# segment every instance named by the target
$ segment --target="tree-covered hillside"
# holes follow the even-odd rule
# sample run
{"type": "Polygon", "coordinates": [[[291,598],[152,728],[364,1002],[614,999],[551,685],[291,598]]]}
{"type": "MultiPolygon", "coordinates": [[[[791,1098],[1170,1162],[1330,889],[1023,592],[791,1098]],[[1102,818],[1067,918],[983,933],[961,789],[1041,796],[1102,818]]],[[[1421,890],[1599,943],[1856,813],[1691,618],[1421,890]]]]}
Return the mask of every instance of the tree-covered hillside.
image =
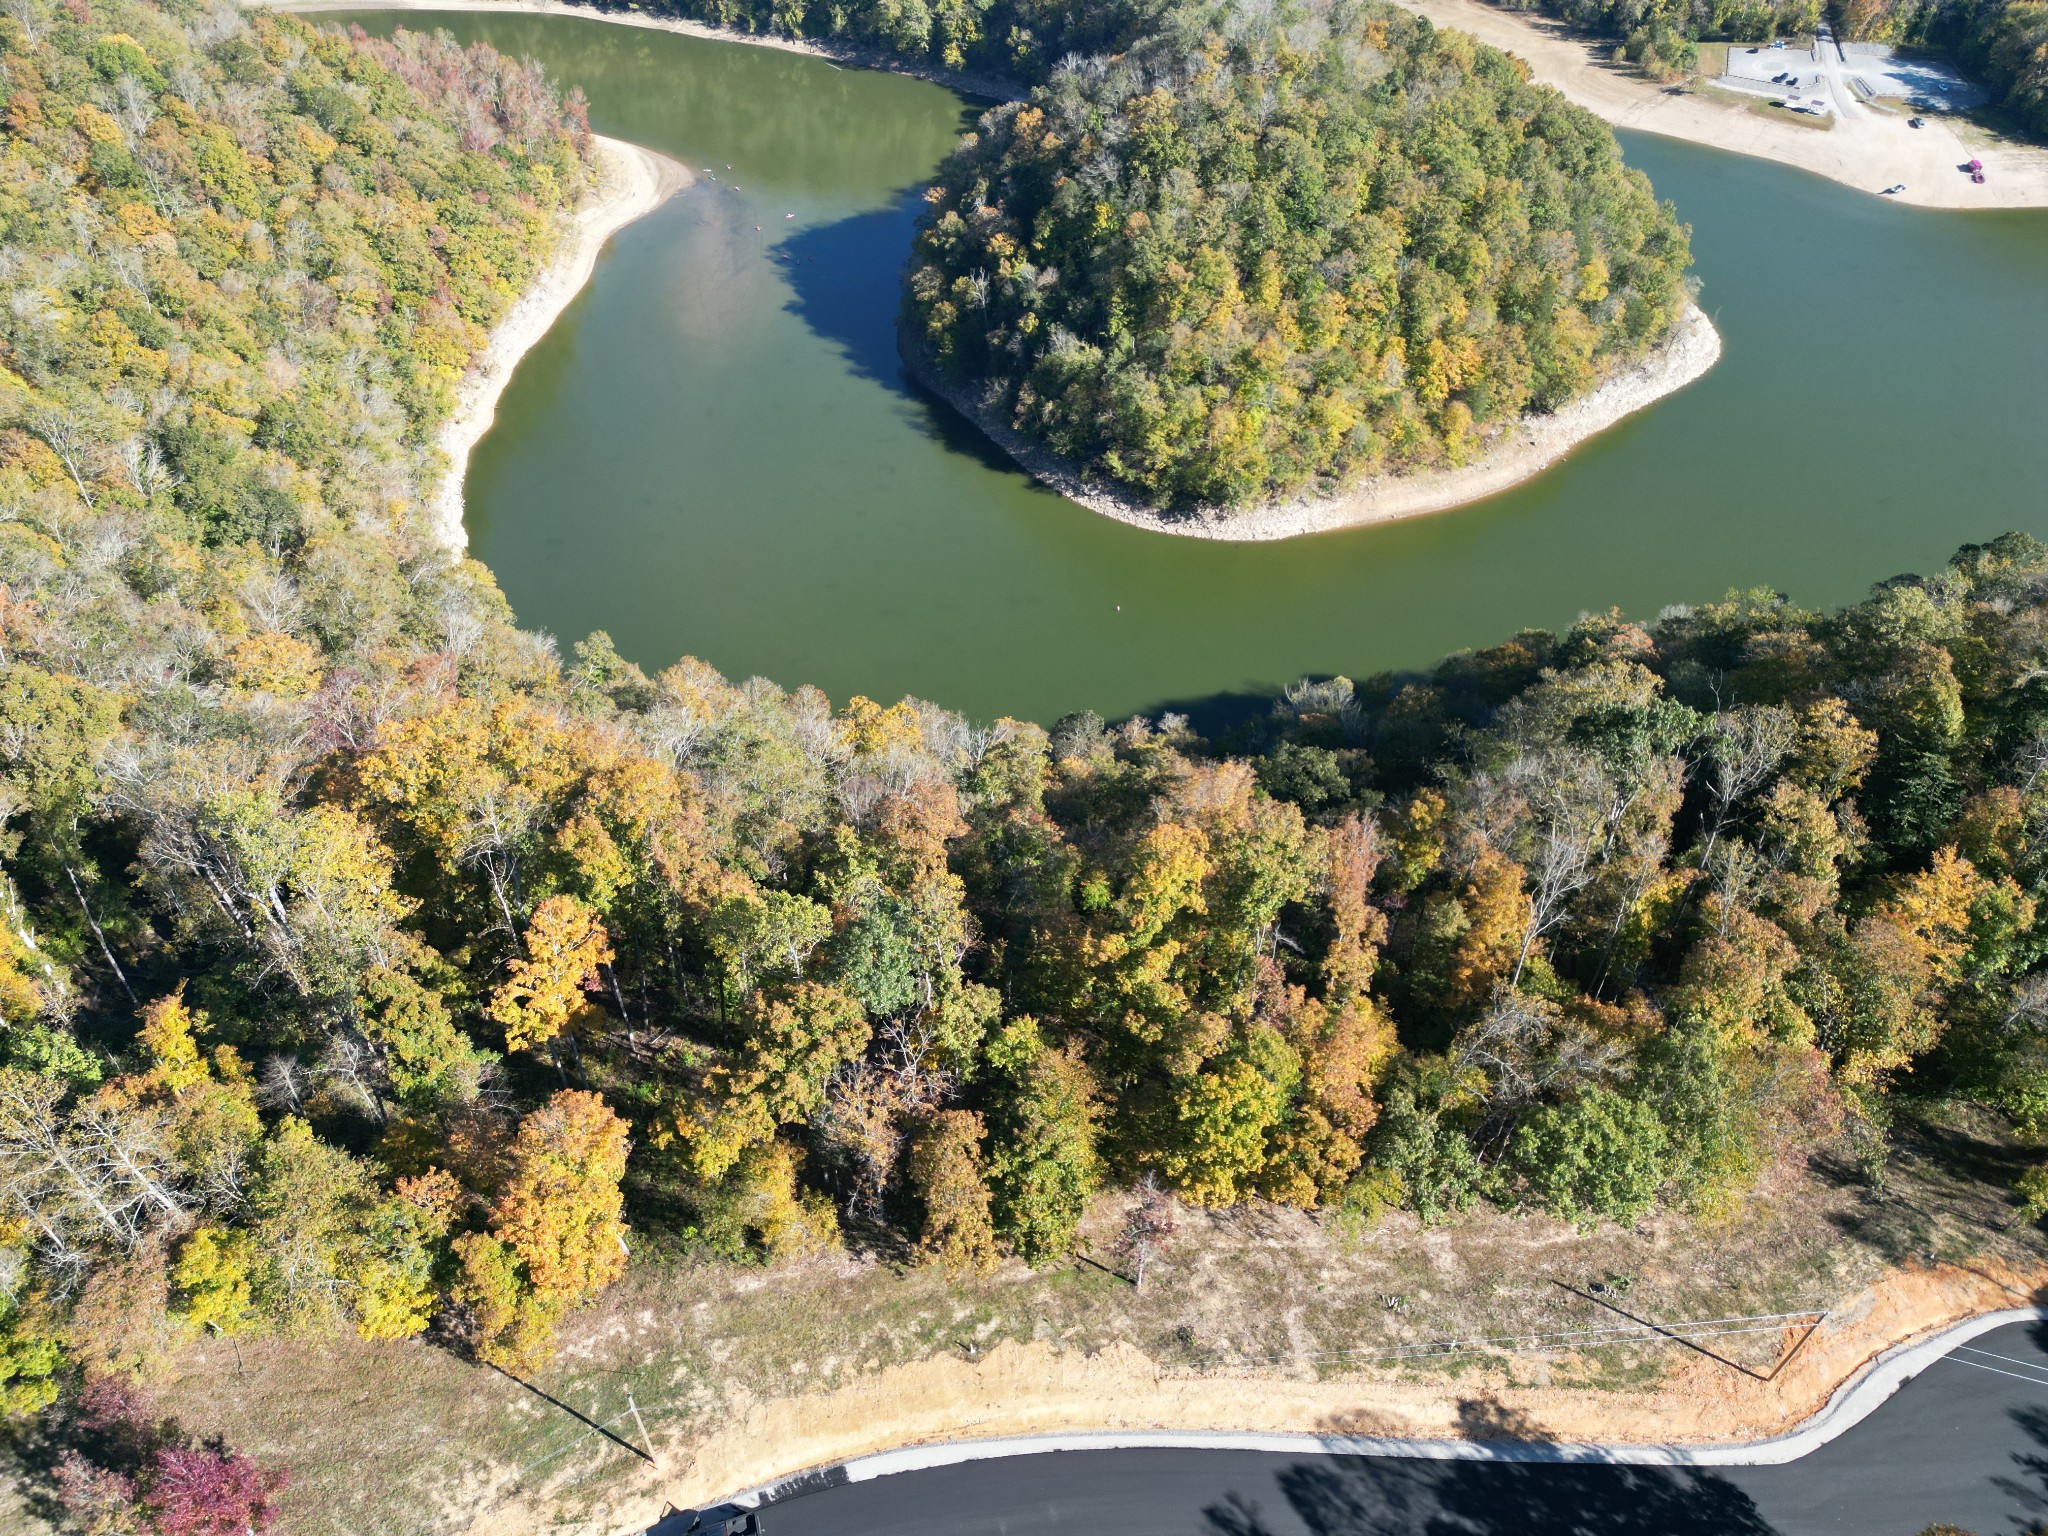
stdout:
{"type": "Polygon", "coordinates": [[[943,169],[914,257],[905,320],[911,342],[1029,437],[1160,504],[1227,504],[1342,483],[1367,473],[1466,461],[1488,428],[1561,404],[1668,333],[1685,301],[1686,233],[1622,158],[1607,126],[1527,78],[1518,61],[1389,6],[1348,1],[1323,7],[1191,9],[1123,56],[1067,65],[1027,103],[994,110],[943,169]]]}
{"type": "Polygon", "coordinates": [[[1704,40],[1759,41],[1810,35],[1828,9],[1818,0],[1509,0],[1504,9],[1544,11],[1588,32],[1618,39],[1617,57],[1641,67],[1654,78],[1674,79],[1692,71],[1697,65],[1697,42],[1704,40]]]}
{"type": "MultiPolygon", "coordinates": [[[[16,1410],[49,1401],[63,1359],[104,1371],[161,1347],[167,1232],[181,1231],[188,1279],[265,1245],[285,1316],[319,1327],[342,1282],[304,1243],[366,1243],[365,1214],[398,1245],[409,1220],[349,1158],[286,1117],[253,1056],[184,1043],[191,1016],[157,993],[150,953],[192,941],[206,924],[164,927],[136,897],[171,868],[102,841],[95,797],[121,779],[130,793],[210,805],[174,862],[263,826],[266,796],[300,792],[291,763],[349,713],[316,724],[321,696],[377,709],[448,648],[526,657],[536,644],[510,628],[488,573],[448,558],[420,522],[425,492],[443,473],[432,439],[477,348],[557,244],[559,220],[590,185],[581,104],[563,104],[532,68],[416,35],[383,45],[225,6],[30,0],[0,18],[0,692],[6,984],[0,986],[0,1145],[5,1147],[0,1398],[16,1410]],[[194,1213],[235,1211],[241,1235],[192,1227],[194,1213]],[[24,889],[68,902],[69,919],[24,906],[24,889]],[[137,1039],[149,1040],[157,1075],[125,1071],[137,1039]],[[143,1036],[120,1012],[155,998],[143,1036]],[[101,980],[77,980],[85,943],[101,980]]],[[[347,826],[326,821],[341,842],[303,843],[266,877],[305,893],[315,871],[351,890],[347,826]]],[[[249,1471],[165,1441],[161,1462],[111,1475],[145,1501],[165,1468],[205,1471],[194,1489],[249,1471]]],[[[247,892],[221,891],[217,920],[251,936],[265,927],[247,892]]],[[[386,1323],[401,1329],[407,1269],[376,1268],[386,1323]]]]}
{"type": "MultiPolygon", "coordinates": [[[[646,1249],[765,1264],[851,1244],[968,1274],[1061,1256],[1095,1193],[1128,1183],[1203,1206],[1264,1199],[1366,1219],[1397,1205],[1437,1220],[1483,1199],[1596,1224],[1667,1203],[1724,1210],[1773,1164],[1847,1130],[1875,1166],[1899,1094],[1941,1087],[2048,1130],[2048,547],[2014,535],[1831,616],[1753,592],[1637,625],[1610,614],[1450,658],[1425,677],[1306,683],[1225,741],[1176,719],[974,724],[928,702],[831,701],[683,662],[650,679],[595,635],[569,657],[511,625],[485,571],[452,561],[416,526],[433,424],[484,329],[528,278],[586,177],[582,120],[524,67],[406,34],[389,46],[169,0],[19,0],[0,20],[0,277],[0,1353],[0,1407],[52,1411],[69,1447],[56,1488],[76,1519],[174,1530],[201,1495],[259,1529],[276,1489],[257,1468],[147,1421],[128,1383],[205,1332],[410,1340],[518,1369],[547,1358],[556,1324],[646,1249]]],[[[1209,59],[1220,141],[1189,135],[1159,74],[1110,121],[1086,105],[1137,63],[1076,71],[982,142],[1066,163],[1068,131],[1098,134],[1089,187],[1199,188],[1182,157],[1266,172],[1261,195],[1214,176],[1232,231],[1193,192],[1110,209],[1102,235],[1125,253],[1191,229],[1247,258],[1230,310],[1321,337],[1376,314],[1410,393],[1461,357],[1452,272],[1505,271],[1478,359],[1536,399],[1573,348],[1619,347],[1676,299],[1683,240],[1585,125],[1492,56],[1378,15],[1209,59]],[[1380,94],[1310,112],[1296,79],[1346,60],[1380,94]],[[1344,241],[1313,251],[1314,208],[1344,241]]],[[[1013,240],[1084,241],[1094,213],[1057,187],[1013,240]]]]}
{"type": "Polygon", "coordinates": [[[1950,53],[1965,70],[1986,81],[1996,102],[2021,126],[2035,135],[2048,136],[2048,4],[2040,0],[1846,0],[1840,10],[1840,26],[1849,37],[1931,48],[1950,53]]]}
{"type": "MultiPolygon", "coordinates": [[[[429,442],[473,353],[552,247],[557,217],[584,189],[587,131],[529,68],[413,36],[398,47],[342,40],[285,17],[240,20],[231,8],[192,17],[191,31],[148,5],[78,5],[76,12],[24,6],[7,19],[0,231],[7,253],[5,408],[14,424],[3,451],[18,502],[67,483],[88,519],[175,542],[227,550],[253,542],[268,563],[359,564],[360,527],[403,528],[424,484],[439,473],[429,442]]],[[[197,559],[162,570],[156,594],[173,600],[180,582],[224,580],[197,559]]],[[[17,571],[54,557],[17,522],[5,560],[17,571]]],[[[260,659],[252,639],[248,665],[291,668],[286,652],[260,659]]],[[[232,659],[194,655],[190,665],[232,669],[232,659]]],[[[352,583],[373,591],[386,580],[364,570],[352,583]]],[[[131,665],[118,641],[101,666],[131,665]]],[[[355,620],[331,615],[336,637],[355,620]]]]}
{"type": "Polygon", "coordinates": [[[948,70],[965,70],[1005,79],[1040,81],[1067,56],[1119,51],[1145,35],[1179,0],[966,0],[850,0],[818,7],[797,0],[650,0],[644,9],[752,34],[818,41],[948,70]]]}

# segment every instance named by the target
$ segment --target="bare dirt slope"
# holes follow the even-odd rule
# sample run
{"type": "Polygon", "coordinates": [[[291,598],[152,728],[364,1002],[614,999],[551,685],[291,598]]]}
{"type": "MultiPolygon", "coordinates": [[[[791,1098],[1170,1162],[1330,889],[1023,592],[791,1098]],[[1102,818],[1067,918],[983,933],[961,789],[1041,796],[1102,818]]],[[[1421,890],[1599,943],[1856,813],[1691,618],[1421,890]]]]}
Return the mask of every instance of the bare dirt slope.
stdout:
{"type": "Polygon", "coordinates": [[[2048,1243],[2034,1226],[2013,1223],[2010,1181],[2037,1154],[1982,1117],[1957,1116],[1903,1136],[1881,1191],[1844,1158],[1781,1168],[1721,1224],[1661,1213],[1637,1228],[1582,1231],[1547,1218],[1480,1210],[1436,1228],[1396,1215],[1369,1233],[1275,1207],[1185,1213],[1181,1232],[1136,1291],[1109,1250],[1125,1202],[1105,1196],[1073,1261],[1033,1273],[1011,1263],[984,1282],[959,1283],[889,1250],[772,1270],[643,1252],[630,1277],[567,1330],[563,1358],[530,1390],[431,1345],[248,1338],[192,1344],[157,1368],[159,1401],[189,1426],[291,1467],[290,1527],[295,1533],[626,1532],[668,1498],[682,1504],[863,1451],[932,1439],[1114,1427],[1269,1429],[1433,1436],[1524,1431],[1582,1440],[1742,1439],[1769,1435],[1800,1419],[1875,1352],[1954,1318],[2028,1302],[2048,1277],[2048,1243]],[[1669,1346],[1488,1350],[1369,1365],[1357,1353],[1434,1340],[1585,1329],[1615,1321],[1594,1287],[1618,1307],[1661,1322],[1827,1308],[1830,1320],[1793,1356],[1801,1329],[1780,1328],[1711,1341],[1730,1366],[1669,1346]],[[566,1411],[653,1446],[660,1464],[650,1469],[566,1411]]]}

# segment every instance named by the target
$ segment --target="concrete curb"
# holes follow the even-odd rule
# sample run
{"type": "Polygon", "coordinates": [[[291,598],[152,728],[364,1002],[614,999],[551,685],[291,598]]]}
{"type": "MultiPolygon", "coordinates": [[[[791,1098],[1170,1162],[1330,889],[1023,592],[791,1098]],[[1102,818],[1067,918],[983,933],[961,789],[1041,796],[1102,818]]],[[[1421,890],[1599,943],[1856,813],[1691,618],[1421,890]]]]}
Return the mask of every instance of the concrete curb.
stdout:
{"type": "Polygon", "coordinates": [[[1925,1338],[1902,1343],[1880,1353],[1840,1386],[1819,1411],[1785,1434],[1758,1441],[1699,1445],[1641,1443],[1605,1445],[1521,1441],[1411,1440],[1355,1436],[1215,1431],[1102,1431],[934,1443],[881,1452],[798,1473],[734,1496],[733,1502],[756,1507],[820,1489],[976,1461],[1061,1452],[1146,1449],[1204,1449],[1288,1454],[1552,1464],[1599,1464],[1681,1467],[1786,1464],[1811,1453],[1854,1428],[1925,1368],[1967,1342],[2011,1323],[2048,1320],[2048,1306],[2004,1309],[1962,1321],[1925,1338]]]}

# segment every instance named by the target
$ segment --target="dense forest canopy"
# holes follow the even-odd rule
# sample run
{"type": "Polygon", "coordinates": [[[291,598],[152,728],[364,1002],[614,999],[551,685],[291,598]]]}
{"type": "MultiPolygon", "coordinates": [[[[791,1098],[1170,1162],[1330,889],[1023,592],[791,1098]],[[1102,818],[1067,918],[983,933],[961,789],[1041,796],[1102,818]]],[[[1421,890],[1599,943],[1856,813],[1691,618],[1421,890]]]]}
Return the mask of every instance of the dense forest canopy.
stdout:
{"type": "Polygon", "coordinates": [[[1488,429],[1559,405],[1668,334],[1686,299],[1687,234],[1622,158],[1607,126],[1527,78],[1520,62],[1388,5],[1347,1],[1322,7],[1190,9],[1122,56],[1067,64],[1026,103],[992,111],[942,170],[914,256],[905,316],[908,340],[1028,437],[1156,503],[1226,505],[1345,483],[1367,473],[1467,461],[1488,429]]]}
{"type": "MultiPolygon", "coordinates": [[[[547,1358],[556,1324],[648,1245],[722,1262],[774,1262],[845,1245],[967,1273],[1060,1257],[1097,1191],[1134,1182],[1204,1206],[1265,1199],[1365,1220],[1396,1206],[1436,1219],[1480,1201],[1631,1222],[1657,1202],[1726,1209],[1770,1165],[1846,1128],[1875,1164],[1900,1094],[1938,1086],[2048,1130],[2048,547],[2011,535],[1831,616],[1752,592],[1637,625],[1611,613],[1450,658],[1424,677],[1305,682],[1229,739],[1205,740],[1180,719],[973,724],[931,703],[828,699],[685,661],[650,679],[595,634],[569,656],[511,625],[486,571],[451,559],[418,526],[433,427],[484,331],[533,272],[588,175],[582,113],[507,59],[403,33],[390,45],[168,0],[17,0],[1,19],[0,657],[0,1406],[61,1411],[93,1452],[59,1469],[74,1511],[170,1510],[195,1487],[261,1518],[275,1483],[226,1452],[142,1438],[123,1381],[203,1331],[422,1337],[517,1370],[547,1358]]],[[[1182,138],[1177,96],[1131,63],[1072,72],[963,158],[1048,145],[1116,81],[1143,154],[1272,156],[1275,205],[1234,204],[1286,264],[1237,294],[1306,330],[1350,306],[1302,287],[1299,199],[1485,269],[1509,261],[1493,330],[1583,334],[1674,302],[1684,241],[1585,126],[1490,55],[1374,12],[1357,25],[1273,41],[1270,99],[1248,119],[1210,60],[1235,149],[1182,138]],[[1306,116],[1291,82],[1349,37],[1442,185],[1329,174],[1393,121],[1371,100],[1306,116]]],[[[1092,239],[1057,195],[1018,238],[1092,239]]],[[[1402,323],[1451,299],[1398,262],[1402,323]]]]}
{"type": "Polygon", "coordinates": [[[821,41],[952,71],[969,71],[1006,79],[1039,81],[1067,56],[1120,51],[1146,34],[1179,0],[1005,0],[846,0],[821,7],[799,0],[648,0],[643,9],[752,34],[821,41]]]}

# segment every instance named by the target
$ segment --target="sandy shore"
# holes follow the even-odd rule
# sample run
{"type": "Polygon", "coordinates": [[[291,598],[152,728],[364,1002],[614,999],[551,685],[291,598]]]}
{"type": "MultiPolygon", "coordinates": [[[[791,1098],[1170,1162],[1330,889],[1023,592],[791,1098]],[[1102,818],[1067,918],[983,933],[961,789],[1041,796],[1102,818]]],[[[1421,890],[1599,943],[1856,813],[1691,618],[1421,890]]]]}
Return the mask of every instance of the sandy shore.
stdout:
{"type": "Polygon", "coordinates": [[[459,388],[457,406],[440,430],[436,442],[447,458],[447,471],[429,503],[429,519],[438,541],[458,554],[466,548],[463,489],[469,455],[494,422],[497,402],[522,357],[545,335],[590,277],[603,247],[618,230],[644,216],[694,180],[689,170],[669,157],[617,140],[595,135],[600,177],[596,191],[577,211],[556,260],[505,315],[459,388]]]}
{"type": "Polygon", "coordinates": [[[1440,512],[1492,496],[1542,472],[1580,444],[1705,374],[1722,354],[1721,337],[1704,312],[1690,303],[1671,338],[1647,357],[1553,414],[1529,416],[1499,435],[1479,459],[1462,467],[1372,478],[1335,497],[1286,501],[1251,508],[1160,511],[1083,478],[1072,464],[1020,434],[968,392],[943,380],[907,344],[902,348],[906,365],[922,384],[966,416],[1028,472],[1064,496],[1100,514],[1152,532],[1229,542],[1269,542],[1440,512]]]}
{"type": "Polygon", "coordinates": [[[1610,62],[1612,43],[1586,39],[1545,16],[1502,10],[1481,0],[1395,0],[1440,27],[1460,29],[1527,61],[1534,77],[1617,126],[1649,132],[1794,166],[1872,193],[1901,182],[1907,189],[1893,200],[1932,207],[1967,209],[2048,207],[2048,148],[1963,138],[1949,120],[1931,115],[1922,130],[1912,130],[1902,118],[1870,114],[1838,120],[1829,131],[1771,120],[1741,104],[1690,91],[1662,88],[1610,62]],[[1985,162],[1987,182],[1977,185],[1957,168],[1974,157],[1985,162]]]}
{"type": "MultiPolygon", "coordinates": [[[[1535,77],[1613,124],[1792,165],[1870,192],[1902,183],[1906,190],[1894,200],[1928,207],[1981,209],[2048,207],[2048,148],[1965,137],[1938,115],[1914,131],[1902,119],[1869,113],[1836,122],[1830,131],[1772,120],[1749,110],[1747,104],[1687,90],[1660,87],[1611,62],[1612,43],[1580,37],[1549,17],[1500,9],[1484,0],[1396,0],[1439,26],[1460,29],[1527,61],[1535,77]],[[1987,182],[1975,185],[1957,169],[1973,157],[1985,161],[1987,182]]],[[[739,32],[681,19],[597,10],[556,0],[369,0],[373,8],[403,11],[507,11],[572,16],[821,56],[836,62],[905,73],[997,100],[1022,99],[1026,93],[1015,82],[922,66],[898,57],[824,43],[739,32]]],[[[346,0],[252,0],[303,12],[365,8],[346,0]]]]}
{"type": "Polygon", "coordinates": [[[243,0],[247,4],[266,5],[303,14],[337,11],[516,12],[539,15],[557,15],[749,45],[823,58],[836,64],[889,71],[932,81],[973,96],[1002,101],[1023,100],[1029,93],[1016,83],[974,73],[936,68],[894,55],[812,39],[798,39],[740,31],[686,19],[607,10],[555,0],[243,0]]]}

